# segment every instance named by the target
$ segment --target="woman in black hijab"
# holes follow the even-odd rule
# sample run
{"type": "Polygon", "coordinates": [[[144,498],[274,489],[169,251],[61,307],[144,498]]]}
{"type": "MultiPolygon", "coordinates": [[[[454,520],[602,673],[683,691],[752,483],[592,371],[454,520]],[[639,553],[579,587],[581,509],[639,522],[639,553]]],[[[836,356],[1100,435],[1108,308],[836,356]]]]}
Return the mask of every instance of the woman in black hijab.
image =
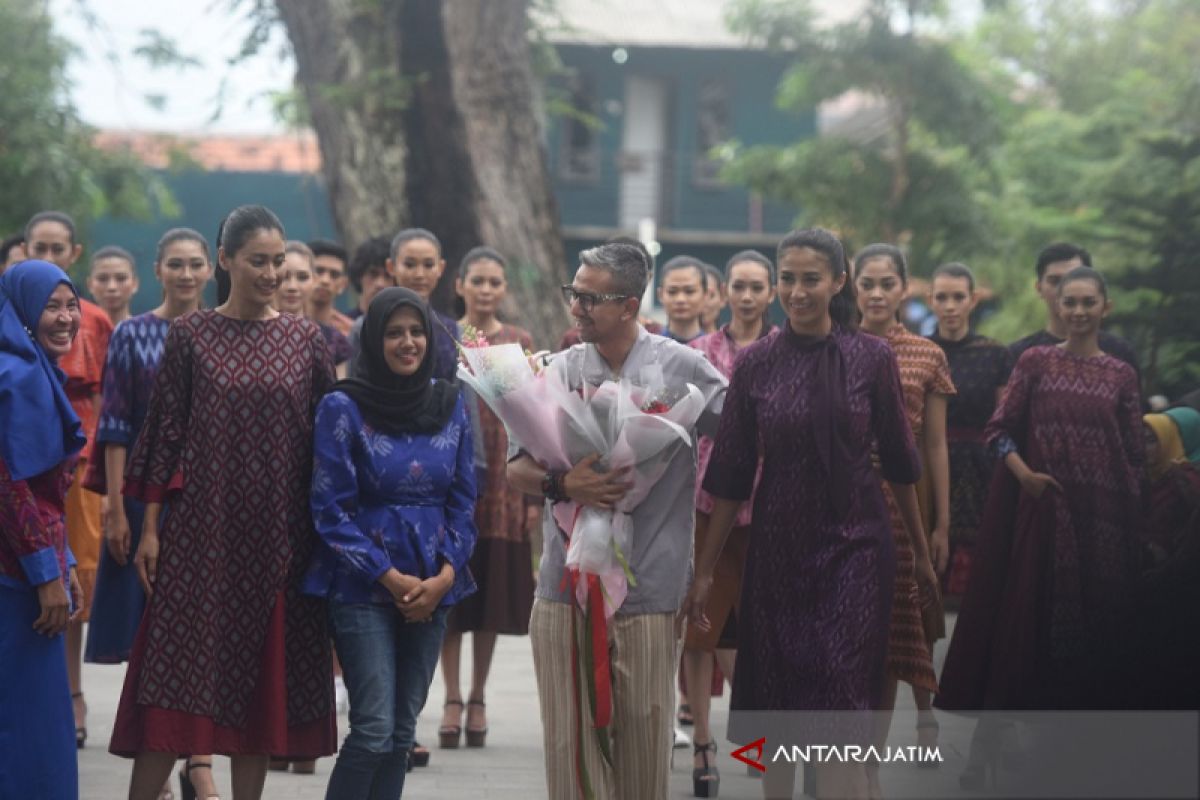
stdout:
{"type": "Polygon", "coordinates": [[[440,649],[449,607],[476,589],[466,566],[477,536],[473,519],[476,494],[471,426],[456,385],[432,379],[435,337],[446,334],[433,325],[427,304],[409,289],[387,288],[374,298],[365,317],[356,378],[341,380],[317,406],[312,504],[315,525],[322,543],[304,581],[304,591],[327,598],[335,643],[349,693],[351,726],[330,779],[327,798],[400,798],[417,715],[425,702],[440,649]]]}

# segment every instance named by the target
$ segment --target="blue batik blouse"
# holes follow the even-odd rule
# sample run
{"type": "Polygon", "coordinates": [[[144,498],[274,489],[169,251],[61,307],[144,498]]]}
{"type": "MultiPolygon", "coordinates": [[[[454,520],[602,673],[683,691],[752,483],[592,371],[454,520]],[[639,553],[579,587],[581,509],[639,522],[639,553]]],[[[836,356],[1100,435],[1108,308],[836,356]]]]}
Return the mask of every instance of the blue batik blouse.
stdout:
{"type": "Polygon", "coordinates": [[[319,544],[303,582],[302,591],[341,603],[393,603],[392,596],[377,580],[391,568],[423,579],[437,575],[444,560],[455,570],[455,583],[439,604],[449,607],[477,589],[467,566],[477,538],[474,516],[475,500],[474,449],[469,418],[461,395],[445,428],[434,434],[391,435],[373,430],[365,422],[356,403],[346,393],[334,391],[322,398],[316,411],[311,506],[319,544]]]}

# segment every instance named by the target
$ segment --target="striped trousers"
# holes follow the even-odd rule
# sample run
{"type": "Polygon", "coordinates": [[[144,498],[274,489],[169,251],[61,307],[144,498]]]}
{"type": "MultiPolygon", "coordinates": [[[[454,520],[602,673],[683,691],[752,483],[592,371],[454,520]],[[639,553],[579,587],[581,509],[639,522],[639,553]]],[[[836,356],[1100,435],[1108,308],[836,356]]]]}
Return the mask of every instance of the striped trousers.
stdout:
{"type": "Polygon", "coordinates": [[[576,712],[575,685],[582,685],[582,675],[573,675],[572,650],[572,614],[578,614],[577,626],[580,634],[584,633],[583,618],[575,606],[538,598],[534,603],[529,626],[542,719],[548,797],[552,800],[574,800],[583,796],[576,761],[580,754],[596,800],[660,800],[668,795],[669,766],[672,743],[672,714],[675,700],[674,683],[677,654],[673,613],[617,615],[608,622],[613,689],[612,768],[604,762],[592,724],[592,716],[586,697],[581,704],[582,724],[576,712]]]}

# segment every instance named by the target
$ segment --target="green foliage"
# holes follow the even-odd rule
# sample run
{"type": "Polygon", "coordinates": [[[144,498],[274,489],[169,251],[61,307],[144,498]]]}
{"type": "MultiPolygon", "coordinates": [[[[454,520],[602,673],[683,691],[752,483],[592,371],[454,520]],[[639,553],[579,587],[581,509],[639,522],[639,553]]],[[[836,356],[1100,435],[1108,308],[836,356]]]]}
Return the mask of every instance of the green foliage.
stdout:
{"type": "MultiPolygon", "coordinates": [[[[1006,246],[990,256],[990,276],[1004,276],[1004,264],[1020,264],[1028,287],[1037,250],[1051,240],[1075,240],[1092,250],[1095,264],[1110,278],[1115,309],[1110,322],[1137,346],[1144,369],[1145,390],[1174,396],[1200,384],[1200,327],[1194,314],[1200,303],[1200,75],[1194,43],[1200,40],[1200,6],[1189,0],[1148,0],[1105,7],[1083,0],[1026,0],[985,18],[974,37],[976,50],[993,61],[1006,63],[1020,77],[1024,98],[994,161],[1004,178],[1004,192],[992,219],[1006,246]]],[[[1043,317],[1036,303],[1008,302],[994,324],[1004,330],[1035,328],[1043,317]]]]}
{"type": "Polygon", "coordinates": [[[199,59],[181,52],[173,40],[156,30],[147,28],[138,32],[142,42],[134,49],[134,55],[144,59],[151,68],[172,68],[178,70],[183,70],[201,66],[199,59]]]}
{"type": "Polygon", "coordinates": [[[1003,303],[983,331],[1008,342],[1044,325],[1046,311],[1033,291],[1035,254],[1050,241],[1075,241],[1091,249],[1095,263],[1110,279],[1115,309],[1109,322],[1139,348],[1147,391],[1176,395],[1200,383],[1200,130],[1200,5],[1192,0],[997,0],[981,3],[982,16],[970,34],[952,35],[937,25],[946,8],[940,2],[871,0],[860,20],[822,30],[806,0],[738,0],[729,20],[736,30],[796,58],[779,86],[779,104],[802,111],[849,90],[887,101],[873,128],[772,148],[725,147],[726,177],[802,208],[801,223],[837,228],[852,246],[886,238],[905,246],[918,273],[951,258],[971,264],[1003,303]],[[925,26],[942,31],[938,39],[917,33],[925,26]]]}
{"type": "Polygon", "coordinates": [[[92,143],[94,131],[80,121],[67,101],[65,70],[69,49],[66,44],[52,33],[51,20],[43,5],[10,0],[0,0],[0,51],[6,55],[0,62],[0,121],[0,187],[0,230],[5,236],[20,229],[34,212],[55,207],[73,215],[83,231],[84,242],[89,221],[101,214],[147,219],[156,213],[175,214],[178,209],[166,186],[131,154],[98,150],[92,143]]]}
{"type": "Polygon", "coordinates": [[[780,148],[730,148],[725,178],[748,185],[764,195],[796,205],[802,210],[801,223],[833,226],[855,247],[880,239],[905,244],[918,271],[929,271],[940,261],[958,257],[989,237],[984,197],[994,191],[995,178],[987,158],[1001,136],[1000,102],[990,87],[950,41],[915,34],[916,22],[938,18],[945,11],[941,2],[872,0],[863,18],[829,28],[818,27],[812,6],[805,0],[744,0],[734,5],[729,22],[734,29],[796,58],[779,85],[779,106],[801,112],[851,91],[877,101],[876,127],[829,136],[780,148]],[[896,19],[901,12],[908,14],[908,30],[898,31],[896,19]]]}

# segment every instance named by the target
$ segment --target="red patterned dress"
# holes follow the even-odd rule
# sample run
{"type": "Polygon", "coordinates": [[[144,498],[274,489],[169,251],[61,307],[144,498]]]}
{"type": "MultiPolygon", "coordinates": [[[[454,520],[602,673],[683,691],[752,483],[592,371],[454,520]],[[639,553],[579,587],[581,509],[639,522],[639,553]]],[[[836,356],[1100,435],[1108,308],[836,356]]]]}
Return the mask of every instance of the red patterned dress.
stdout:
{"type": "Polygon", "coordinates": [[[1140,473],[1145,456],[1137,376],[1132,367],[1113,356],[1080,357],[1054,345],[1030,348],[1019,359],[1001,401],[985,431],[989,447],[999,459],[1016,449],[1032,471],[1052,475],[1064,491],[1049,489],[1036,499],[1021,489],[1008,469],[998,469],[990,491],[972,572],[945,663],[937,705],[948,710],[1024,710],[1116,707],[1117,693],[1130,687],[1122,678],[1123,654],[1137,637],[1134,608],[1139,532],[1143,526],[1140,473]]]}
{"type": "Polygon", "coordinates": [[[327,343],[315,323],[284,314],[269,320],[236,320],[209,309],[183,315],[171,325],[146,420],[131,454],[124,492],[145,502],[166,502],[156,580],[133,650],[109,751],[127,757],[142,751],[182,753],[262,754],[299,759],[331,754],[335,749],[330,646],[323,603],[297,591],[316,539],[309,507],[315,405],[334,382],[327,343]]]}
{"type": "MultiPolygon", "coordinates": [[[[512,635],[527,635],[535,587],[533,576],[531,543],[526,526],[526,496],[509,485],[506,478],[508,441],[504,425],[483,401],[477,398],[481,433],[487,464],[486,480],[480,482],[480,491],[475,510],[475,521],[479,534],[469,565],[471,575],[475,578],[479,590],[453,607],[447,623],[449,630],[457,633],[481,631],[512,635]]],[[[525,350],[533,350],[532,338],[527,331],[513,325],[503,325],[500,332],[486,337],[491,345],[518,343],[525,350]]]]}
{"type": "MultiPolygon", "coordinates": [[[[939,638],[945,634],[942,610],[939,602],[923,616],[917,589],[914,552],[899,508],[889,485],[885,482],[883,487],[890,514],[895,544],[897,568],[888,645],[887,668],[890,677],[933,692],[938,690],[927,638],[939,638]]],[[[906,330],[903,325],[897,324],[888,331],[886,339],[895,351],[900,371],[906,415],[919,449],[922,445],[926,398],[931,394],[954,395],[955,389],[944,352],[935,344],[906,330]]],[[[923,470],[922,479],[917,488],[926,535],[931,530],[932,503],[928,501],[931,491],[927,468],[923,470]]],[[[922,464],[928,464],[926,454],[922,451],[922,464]]]]}

